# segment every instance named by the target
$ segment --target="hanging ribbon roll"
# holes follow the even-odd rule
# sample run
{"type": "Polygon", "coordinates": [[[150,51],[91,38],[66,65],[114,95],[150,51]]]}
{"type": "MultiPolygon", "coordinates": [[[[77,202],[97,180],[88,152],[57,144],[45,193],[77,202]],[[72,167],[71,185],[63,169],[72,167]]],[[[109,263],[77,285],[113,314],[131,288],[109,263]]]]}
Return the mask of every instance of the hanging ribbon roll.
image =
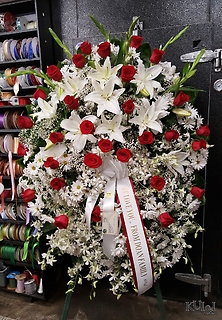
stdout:
{"type": "MultiPolygon", "coordinates": [[[[103,246],[104,252],[108,258],[112,259],[112,252],[115,248],[114,238],[119,234],[119,219],[118,214],[114,209],[115,198],[117,198],[122,210],[121,217],[122,226],[127,240],[127,246],[134,277],[134,283],[138,290],[138,296],[150,289],[153,285],[153,271],[152,264],[147,237],[146,236],[144,227],[135,195],[132,184],[129,178],[127,165],[117,160],[113,160],[111,157],[107,157],[103,160],[103,164],[100,169],[100,174],[106,178],[107,182],[104,192],[103,213],[102,221],[103,239],[103,246]]],[[[85,213],[87,226],[90,228],[91,218],[91,214],[98,198],[90,196],[87,201],[85,213]]]]}

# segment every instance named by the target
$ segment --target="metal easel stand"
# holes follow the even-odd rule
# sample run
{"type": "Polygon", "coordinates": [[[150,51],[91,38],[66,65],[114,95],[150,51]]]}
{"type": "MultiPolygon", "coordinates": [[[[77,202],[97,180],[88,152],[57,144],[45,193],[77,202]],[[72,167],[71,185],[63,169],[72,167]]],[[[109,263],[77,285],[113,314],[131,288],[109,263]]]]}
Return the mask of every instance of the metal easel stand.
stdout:
{"type": "MultiPolygon", "coordinates": [[[[156,296],[158,303],[160,314],[160,320],[166,320],[165,311],[162,294],[161,291],[158,279],[154,284],[154,288],[156,295],[156,296]]],[[[73,293],[74,292],[70,290],[66,295],[65,301],[62,314],[61,320],[67,320],[68,313],[71,299],[73,293]]]]}

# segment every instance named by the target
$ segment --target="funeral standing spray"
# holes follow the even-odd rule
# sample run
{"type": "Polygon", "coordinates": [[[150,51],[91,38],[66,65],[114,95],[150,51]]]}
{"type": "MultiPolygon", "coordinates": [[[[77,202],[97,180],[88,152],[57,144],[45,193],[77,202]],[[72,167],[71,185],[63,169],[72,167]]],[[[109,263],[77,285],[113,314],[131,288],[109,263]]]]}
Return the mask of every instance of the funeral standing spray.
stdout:
{"type": "Polygon", "coordinates": [[[95,18],[91,17],[104,36],[105,42],[94,45],[87,41],[81,42],[74,55],[50,28],[51,34],[67,55],[68,59],[56,65],[49,65],[46,72],[32,70],[26,71],[35,74],[43,79],[45,86],[39,86],[28,109],[29,118],[23,119],[23,128],[20,133],[23,174],[19,182],[23,191],[22,195],[27,204],[27,210],[31,215],[36,238],[46,235],[48,250],[42,253],[42,269],[54,263],[58,255],[67,254],[72,257],[73,264],[68,270],[71,286],[82,282],[82,276],[91,282],[94,289],[99,279],[108,278],[110,283],[110,290],[118,297],[132,288],[140,294],[148,290],[165,269],[172,266],[183,257],[187,262],[187,248],[191,247],[186,240],[187,233],[193,233],[195,237],[203,229],[195,220],[198,208],[205,203],[204,186],[197,177],[197,172],[203,169],[207,164],[210,129],[193,105],[197,90],[183,84],[195,74],[197,65],[203,52],[201,51],[194,63],[185,65],[181,74],[171,62],[162,61],[168,46],[176,41],[185,32],[187,27],[163,46],[153,49],[139,36],[132,35],[136,20],[132,24],[123,39],[112,38],[95,18]]]}

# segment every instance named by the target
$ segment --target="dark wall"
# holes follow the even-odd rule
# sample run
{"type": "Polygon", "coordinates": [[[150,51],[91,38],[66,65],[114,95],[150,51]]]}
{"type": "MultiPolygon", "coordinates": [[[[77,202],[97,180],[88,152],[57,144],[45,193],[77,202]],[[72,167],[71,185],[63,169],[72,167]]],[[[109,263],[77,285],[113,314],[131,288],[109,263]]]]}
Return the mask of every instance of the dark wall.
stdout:
{"type": "MultiPolygon", "coordinates": [[[[75,43],[87,40],[97,43],[102,40],[98,30],[87,15],[91,14],[99,20],[106,29],[116,34],[127,31],[134,17],[139,15],[144,27],[141,35],[154,47],[158,47],[163,44],[173,35],[188,25],[189,29],[183,37],[169,48],[164,58],[177,66],[179,72],[184,67],[180,59],[181,54],[198,50],[203,48],[215,50],[222,47],[222,0],[151,0],[147,1],[141,0],[114,0],[110,1],[104,0],[52,0],[53,20],[53,29],[62,39],[74,54],[75,43]]],[[[221,203],[221,192],[222,168],[221,164],[222,154],[222,135],[221,131],[222,117],[222,92],[216,92],[213,87],[214,81],[222,77],[222,72],[215,73],[212,62],[200,64],[196,75],[189,83],[205,91],[198,95],[196,103],[197,108],[211,128],[211,144],[215,144],[211,150],[206,173],[206,191],[207,203],[204,209],[198,214],[198,218],[206,230],[203,236],[193,243],[193,248],[191,256],[194,262],[194,269],[197,274],[212,273],[212,292],[210,296],[211,301],[220,300],[219,294],[221,281],[220,270],[222,266],[221,259],[221,236],[222,232],[221,219],[222,212],[221,203]]],[[[56,44],[55,51],[58,59],[65,58],[56,44]]],[[[176,287],[177,283],[173,279],[174,269],[169,275],[172,285],[176,287]]],[[[166,296],[177,296],[173,293],[166,290],[166,296]]],[[[191,292],[193,287],[188,287],[191,292]]]]}

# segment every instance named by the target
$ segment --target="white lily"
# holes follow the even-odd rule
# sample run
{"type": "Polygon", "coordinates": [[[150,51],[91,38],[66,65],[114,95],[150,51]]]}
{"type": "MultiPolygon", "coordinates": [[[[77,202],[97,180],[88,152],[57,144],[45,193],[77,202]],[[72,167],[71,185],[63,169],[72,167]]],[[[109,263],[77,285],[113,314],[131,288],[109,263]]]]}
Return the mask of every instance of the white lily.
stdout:
{"type": "Polygon", "coordinates": [[[117,71],[122,67],[122,64],[118,64],[117,66],[111,67],[110,57],[107,57],[105,60],[104,64],[101,66],[96,60],[95,62],[96,72],[93,73],[89,75],[89,77],[100,82],[101,83],[106,83],[113,75],[114,77],[114,83],[121,87],[122,85],[122,83],[119,77],[116,76],[117,71]]]}
{"type": "MultiPolygon", "coordinates": [[[[53,144],[49,149],[41,151],[42,157],[45,161],[48,157],[53,157],[53,158],[58,160],[59,158],[63,156],[67,149],[65,144],[61,143],[57,144],[53,144]]],[[[48,138],[46,142],[50,141],[48,140],[48,138]]]]}
{"type": "Polygon", "coordinates": [[[38,118],[37,121],[41,121],[43,119],[49,119],[54,117],[56,113],[57,109],[57,103],[52,102],[52,104],[50,104],[46,101],[41,98],[38,98],[38,105],[41,109],[41,111],[32,114],[33,117],[37,117],[38,118]]]}
{"type": "Polygon", "coordinates": [[[143,131],[147,129],[147,128],[161,133],[162,132],[162,128],[161,124],[159,120],[159,115],[162,111],[163,110],[156,111],[154,102],[151,106],[148,99],[142,98],[143,104],[138,110],[139,115],[129,120],[129,122],[139,126],[139,135],[142,135],[143,131]]]}
{"type": "Polygon", "coordinates": [[[60,91],[59,98],[61,100],[63,100],[66,95],[75,95],[75,96],[79,94],[87,83],[89,81],[86,79],[80,79],[76,71],[72,72],[74,73],[67,73],[63,75],[63,82],[59,82],[58,85],[58,86],[63,89],[60,91]]]}
{"type": "Polygon", "coordinates": [[[101,86],[97,81],[93,80],[92,81],[93,86],[95,90],[87,95],[84,100],[87,101],[91,101],[98,104],[97,114],[98,118],[102,113],[102,112],[106,110],[115,114],[120,114],[121,112],[119,104],[118,99],[120,96],[125,90],[124,88],[120,89],[114,90],[115,81],[115,77],[113,75],[107,82],[104,86],[101,86]]]}
{"type": "Polygon", "coordinates": [[[60,125],[61,127],[69,132],[65,134],[65,138],[69,140],[73,141],[73,145],[75,150],[79,151],[83,150],[88,139],[91,143],[94,143],[98,140],[91,134],[82,134],[81,130],[80,129],[80,125],[84,120],[88,120],[92,122],[92,123],[96,123],[97,117],[92,115],[86,116],[85,117],[81,119],[78,114],[74,111],[72,111],[69,119],[63,119],[60,125]]]}
{"type": "Polygon", "coordinates": [[[136,94],[145,89],[150,97],[151,98],[155,97],[154,96],[154,89],[156,89],[161,90],[161,86],[160,82],[153,80],[154,79],[161,73],[162,69],[163,68],[159,65],[155,65],[148,68],[145,68],[144,64],[140,60],[139,62],[137,72],[134,77],[134,80],[131,80],[131,83],[135,83],[137,85],[137,89],[136,94]]]}
{"type": "Polygon", "coordinates": [[[124,140],[122,133],[123,132],[129,128],[127,127],[121,126],[122,116],[122,114],[116,115],[114,116],[112,120],[107,120],[103,114],[102,114],[101,118],[102,122],[96,129],[95,134],[108,134],[110,139],[111,140],[115,140],[123,143],[125,142],[125,138],[124,140]]]}
{"type": "Polygon", "coordinates": [[[175,174],[175,176],[177,176],[177,172],[184,176],[184,166],[187,166],[191,163],[187,160],[184,160],[188,157],[188,153],[184,152],[176,151],[172,151],[174,152],[170,152],[166,157],[165,161],[167,166],[169,170],[175,174]]]}

